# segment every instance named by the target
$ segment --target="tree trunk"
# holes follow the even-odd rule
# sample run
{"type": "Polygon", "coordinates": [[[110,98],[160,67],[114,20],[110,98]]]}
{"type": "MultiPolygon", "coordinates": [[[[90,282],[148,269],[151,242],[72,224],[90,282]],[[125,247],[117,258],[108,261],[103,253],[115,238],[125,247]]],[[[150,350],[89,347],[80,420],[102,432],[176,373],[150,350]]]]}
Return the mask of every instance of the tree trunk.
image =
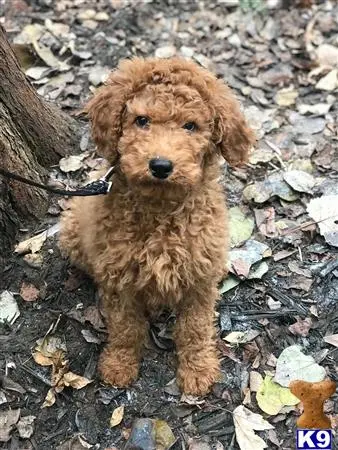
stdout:
{"type": "MultiPolygon", "coordinates": [[[[45,176],[50,165],[57,163],[60,157],[71,152],[77,138],[77,129],[75,121],[56,108],[42,101],[26,78],[6,38],[4,29],[0,26],[0,167],[40,182],[45,182],[45,176]]],[[[42,216],[46,212],[48,196],[42,191],[17,182],[4,179],[0,177],[0,257],[10,248],[20,224],[42,216]]]]}

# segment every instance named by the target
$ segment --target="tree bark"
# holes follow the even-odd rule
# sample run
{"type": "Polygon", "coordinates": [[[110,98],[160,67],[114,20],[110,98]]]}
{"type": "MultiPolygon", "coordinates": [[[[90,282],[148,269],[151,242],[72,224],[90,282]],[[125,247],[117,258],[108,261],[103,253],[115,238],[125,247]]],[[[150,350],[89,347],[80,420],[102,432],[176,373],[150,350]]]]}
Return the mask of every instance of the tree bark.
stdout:
{"type": "MultiPolygon", "coordinates": [[[[0,167],[40,182],[44,182],[50,165],[57,163],[60,157],[70,153],[78,137],[76,122],[57,108],[43,101],[37,94],[22,71],[6,37],[4,29],[0,26],[0,167]]],[[[0,258],[10,248],[20,224],[42,216],[46,212],[48,196],[42,191],[14,181],[10,181],[0,177],[0,258]]]]}

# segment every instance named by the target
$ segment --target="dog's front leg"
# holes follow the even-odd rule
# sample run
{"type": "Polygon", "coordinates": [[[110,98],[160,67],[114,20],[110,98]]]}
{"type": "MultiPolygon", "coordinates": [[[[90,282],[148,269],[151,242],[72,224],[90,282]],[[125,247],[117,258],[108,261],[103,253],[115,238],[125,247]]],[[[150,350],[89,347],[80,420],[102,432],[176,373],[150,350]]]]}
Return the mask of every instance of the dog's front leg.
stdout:
{"type": "Polygon", "coordinates": [[[143,345],[147,335],[148,324],[142,310],[133,297],[126,295],[112,295],[107,292],[103,294],[103,304],[104,314],[108,331],[108,342],[101,355],[100,354],[99,368],[102,378],[105,382],[118,387],[125,387],[137,379],[142,350],[143,345]]]}
{"type": "Polygon", "coordinates": [[[212,288],[203,294],[199,293],[190,292],[179,310],[174,335],[177,349],[178,361],[177,380],[180,387],[184,393],[198,396],[207,394],[213,384],[219,377],[219,361],[217,353],[215,339],[214,316],[214,309],[217,296],[217,290],[212,288]]]}

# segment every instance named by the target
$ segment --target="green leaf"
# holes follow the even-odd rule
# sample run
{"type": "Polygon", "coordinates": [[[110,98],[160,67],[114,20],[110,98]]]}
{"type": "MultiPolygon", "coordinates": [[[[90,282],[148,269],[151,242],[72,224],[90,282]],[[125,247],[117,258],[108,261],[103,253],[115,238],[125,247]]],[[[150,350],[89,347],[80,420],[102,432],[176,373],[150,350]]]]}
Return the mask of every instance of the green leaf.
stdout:
{"type": "Polygon", "coordinates": [[[251,217],[247,217],[241,210],[239,207],[234,207],[229,209],[229,216],[230,224],[229,223],[230,230],[230,235],[231,247],[238,246],[251,237],[254,227],[254,221],[251,217]]]}

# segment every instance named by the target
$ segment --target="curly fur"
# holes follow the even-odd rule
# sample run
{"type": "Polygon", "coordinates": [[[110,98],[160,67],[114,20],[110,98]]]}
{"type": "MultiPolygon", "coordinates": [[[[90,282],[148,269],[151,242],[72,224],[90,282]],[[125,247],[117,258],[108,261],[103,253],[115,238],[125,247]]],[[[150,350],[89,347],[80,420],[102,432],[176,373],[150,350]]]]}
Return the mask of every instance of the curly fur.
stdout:
{"type": "Polygon", "coordinates": [[[220,174],[219,159],[220,154],[232,165],[244,162],[254,139],[229,88],[212,74],[192,62],[177,58],[165,60],[137,58],[123,61],[85,108],[92,122],[92,134],[97,146],[97,151],[111,163],[119,161],[111,193],[105,197],[77,198],[72,200],[70,210],[65,212],[62,221],[60,241],[61,247],[74,263],[81,265],[95,280],[100,289],[109,336],[107,345],[100,358],[99,369],[104,381],[117,386],[126,386],[136,379],[144,341],[147,335],[148,319],[165,307],[170,307],[178,316],[174,335],[178,358],[177,382],[185,393],[199,395],[206,394],[219,375],[219,362],[215,346],[214,309],[218,296],[217,285],[225,272],[228,243],[228,225],[224,194],[217,181],[220,174]],[[170,159],[174,165],[174,171],[167,180],[156,180],[147,169],[149,160],[158,156],[170,159]],[[135,123],[136,116],[148,116],[151,120],[150,127],[141,130],[135,123]],[[184,124],[192,121],[198,125],[197,130],[190,132],[183,128],[184,124]]]}

